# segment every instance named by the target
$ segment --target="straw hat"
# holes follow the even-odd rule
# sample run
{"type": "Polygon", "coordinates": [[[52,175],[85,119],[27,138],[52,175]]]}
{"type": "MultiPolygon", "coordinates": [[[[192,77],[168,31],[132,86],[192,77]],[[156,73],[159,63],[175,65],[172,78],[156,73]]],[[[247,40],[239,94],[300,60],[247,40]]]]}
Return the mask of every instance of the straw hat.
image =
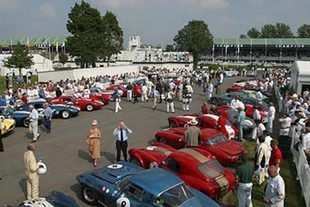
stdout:
{"type": "Polygon", "coordinates": [[[93,120],[92,122],[92,126],[98,125],[98,124],[97,120],[93,120]]]}
{"type": "Polygon", "coordinates": [[[192,125],[197,125],[198,123],[199,122],[195,119],[191,119],[191,120],[187,122],[187,124],[192,125]]]}

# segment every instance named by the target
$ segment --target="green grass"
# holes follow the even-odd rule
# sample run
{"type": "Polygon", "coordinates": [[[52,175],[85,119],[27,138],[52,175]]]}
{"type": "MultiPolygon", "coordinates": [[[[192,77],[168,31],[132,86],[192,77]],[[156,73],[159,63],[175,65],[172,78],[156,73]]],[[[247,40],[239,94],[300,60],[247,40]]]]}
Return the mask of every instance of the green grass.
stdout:
{"type": "MultiPolygon", "coordinates": [[[[0,76],[0,93],[2,94],[6,89],[5,84],[5,80],[6,80],[5,76],[0,76]]],[[[38,76],[33,75],[31,78],[31,84],[27,84],[29,85],[33,84],[38,81],[38,76]]],[[[18,88],[18,84],[17,86],[16,81],[13,81],[13,89],[17,89],[18,88]]]]}

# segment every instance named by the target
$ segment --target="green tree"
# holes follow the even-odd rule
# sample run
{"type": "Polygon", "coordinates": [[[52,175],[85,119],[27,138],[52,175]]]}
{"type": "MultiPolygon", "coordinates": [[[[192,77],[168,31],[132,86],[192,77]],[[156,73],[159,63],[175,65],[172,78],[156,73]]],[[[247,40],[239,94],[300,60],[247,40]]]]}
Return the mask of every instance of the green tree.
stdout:
{"type": "Polygon", "coordinates": [[[242,39],[248,38],[249,37],[245,34],[240,34],[239,38],[242,39]]]}
{"type": "Polygon", "coordinates": [[[179,30],[177,35],[174,37],[174,41],[176,44],[176,49],[190,52],[193,56],[194,66],[194,70],[195,68],[196,70],[199,59],[199,57],[209,51],[212,46],[213,42],[213,37],[208,28],[208,26],[204,21],[196,20],[192,20],[180,30],[179,30]]]}
{"type": "Polygon", "coordinates": [[[173,44],[167,44],[165,48],[165,51],[170,52],[176,51],[175,50],[175,48],[173,44]]]}
{"type": "Polygon", "coordinates": [[[70,54],[70,55],[78,57],[78,61],[82,67],[88,67],[92,64],[94,66],[98,56],[99,50],[101,46],[99,43],[104,33],[102,25],[102,21],[100,13],[97,9],[91,7],[87,2],[81,1],[80,5],[77,2],[68,15],[67,30],[73,35],[67,38],[67,48],[70,54]]]}
{"type": "Polygon", "coordinates": [[[301,38],[310,38],[310,25],[305,24],[301,26],[300,26],[297,31],[298,37],[301,38]]]}
{"type": "Polygon", "coordinates": [[[68,57],[63,51],[59,56],[59,62],[63,64],[63,68],[65,64],[68,60],[68,57]]]}
{"type": "Polygon", "coordinates": [[[101,35],[101,40],[100,57],[102,58],[106,58],[108,65],[112,55],[115,54],[119,53],[122,48],[123,42],[123,32],[120,26],[119,25],[116,15],[109,11],[107,11],[105,15],[102,18],[102,27],[103,32],[101,35]]]}
{"type": "Polygon", "coordinates": [[[29,55],[27,47],[23,46],[18,42],[19,43],[15,46],[11,57],[7,58],[7,60],[3,63],[5,63],[5,67],[12,68],[18,68],[19,70],[19,75],[21,78],[22,74],[21,72],[23,68],[29,69],[27,68],[30,68],[32,64],[33,65],[32,57],[33,56],[29,55]]]}
{"type": "Polygon", "coordinates": [[[261,34],[257,29],[253,27],[254,28],[252,28],[247,32],[247,36],[251,38],[260,38],[261,34]]]}
{"type": "Polygon", "coordinates": [[[261,30],[261,37],[264,38],[276,38],[276,34],[277,34],[275,26],[270,24],[266,24],[268,25],[264,25],[261,30]]]}
{"type": "Polygon", "coordinates": [[[294,37],[293,32],[291,30],[290,26],[286,24],[282,23],[276,23],[275,27],[276,31],[276,36],[274,37],[279,38],[290,38],[294,37]]]}

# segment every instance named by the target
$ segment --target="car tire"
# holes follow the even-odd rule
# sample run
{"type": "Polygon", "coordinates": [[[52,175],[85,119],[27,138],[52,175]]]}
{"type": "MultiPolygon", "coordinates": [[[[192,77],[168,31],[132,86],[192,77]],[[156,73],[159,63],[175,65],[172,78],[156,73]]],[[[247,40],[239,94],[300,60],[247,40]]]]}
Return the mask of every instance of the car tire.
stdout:
{"type": "Polygon", "coordinates": [[[29,127],[30,121],[28,119],[24,119],[23,122],[23,126],[25,127],[29,127]]]}
{"type": "Polygon", "coordinates": [[[140,167],[142,167],[141,163],[140,162],[137,158],[133,157],[130,159],[130,161],[131,163],[136,165],[140,167]]]}
{"type": "Polygon", "coordinates": [[[86,110],[89,111],[93,111],[94,109],[93,105],[90,104],[86,106],[86,110]]]}
{"type": "Polygon", "coordinates": [[[169,128],[176,128],[177,126],[176,122],[172,121],[170,122],[169,123],[169,128]]]}
{"type": "Polygon", "coordinates": [[[61,116],[63,119],[67,119],[70,118],[70,114],[69,111],[64,110],[64,111],[61,112],[61,116]]]}
{"type": "Polygon", "coordinates": [[[84,201],[88,204],[94,206],[97,204],[97,196],[96,192],[89,187],[87,186],[82,186],[81,193],[82,196],[84,201]]]}

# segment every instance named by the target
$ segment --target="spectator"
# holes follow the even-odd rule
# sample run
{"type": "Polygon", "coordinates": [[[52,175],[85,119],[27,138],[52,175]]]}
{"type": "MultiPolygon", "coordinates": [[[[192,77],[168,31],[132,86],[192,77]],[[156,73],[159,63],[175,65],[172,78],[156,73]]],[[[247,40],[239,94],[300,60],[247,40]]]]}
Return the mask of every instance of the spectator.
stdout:
{"type": "Polygon", "coordinates": [[[271,155],[269,161],[269,166],[275,166],[279,169],[282,164],[283,160],[282,155],[282,153],[278,146],[279,143],[278,140],[274,139],[271,142],[271,149],[272,147],[271,155]]]}
{"type": "Polygon", "coordinates": [[[270,104],[268,111],[268,118],[267,129],[269,133],[272,133],[273,131],[273,122],[275,118],[276,109],[275,108],[273,103],[271,101],[270,104]]]}
{"type": "Polygon", "coordinates": [[[97,120],[93,120],[92,123],[91,129],[89,130],[87,142],[93,165],[95,167],[97,166],[97,162],[101,157],[101,149],[100,151],[101,143],[100,145],[101,134],[100,130],[98,128],[98,124],[97,120]]]}
{"type": "Polygon", "coordinates": [[[268,147],[266,143],[265,142],[265,137],[261,136],[260,138],[259,136],[259,145],[257,146],[254,160],[255,166],[255,175],[256,181],[258,185],[262,185],[265,180],[265,173],[266,159],[268,152],[268,147]]]}
{"type": "Polygon", "coordinates": [[[289,153],[290,149],[291,142],[291,138],[289,137],[289,133],[291,125],[292,120],[287,113],[285,114],[284,114],[282,118],[279,119],[280,126],[279,137],[279,147],[284,153],[285,154],[289,153]]]}
{"type": "Polygon", "coordinates": [[[166,101],[167,113],[171,112],[170,111],[170,109],[172,113],[175,113],[174,104],[174,93],[173,91],[169,91],[166,96],[166,101]]]}
{"type": "Polygon", "coordinates": [[[240,106],[237,108],[238,112],[238,119],[237,119],[239,134],[239,138],[238,136],[239,141],[243,141],[243,127],[246,115],[245,116],[244,108],[240,106]]]}
{"type": "Polygon", "coordinates": [[[117,162],[120,161],[121,151],[123,154],[124,160],[127,161],[127,153],[128,143],[127,141],[129,137],[129,133],[130,135],[132,132],[132,130],[127,127],[123,121],[122,120],[117,128],[113,131],[113,135],[115,136],[116,140],[116,147],[117,153],[116,160],[117,162]]]}
{"type": "Polygon", "coordinates": [[[277,167],[273,165],[271,165],[268,170],[269,178],[266,188],[264,198],[265,206],[268,207],[284,207],[285,191],[285,184],[283,178],[279,175],[278,171],[279,171],[277,167]]]}
{"type": "Polygon", "coordinates": [[[198,121],[196,119],[192,119],[186,124],[190,125],[186,128],[184,135],[185,147],[187,147],[198,146],[200,142],[201,131],[200,130],[196,125],[198,124],[198,121]]]}

